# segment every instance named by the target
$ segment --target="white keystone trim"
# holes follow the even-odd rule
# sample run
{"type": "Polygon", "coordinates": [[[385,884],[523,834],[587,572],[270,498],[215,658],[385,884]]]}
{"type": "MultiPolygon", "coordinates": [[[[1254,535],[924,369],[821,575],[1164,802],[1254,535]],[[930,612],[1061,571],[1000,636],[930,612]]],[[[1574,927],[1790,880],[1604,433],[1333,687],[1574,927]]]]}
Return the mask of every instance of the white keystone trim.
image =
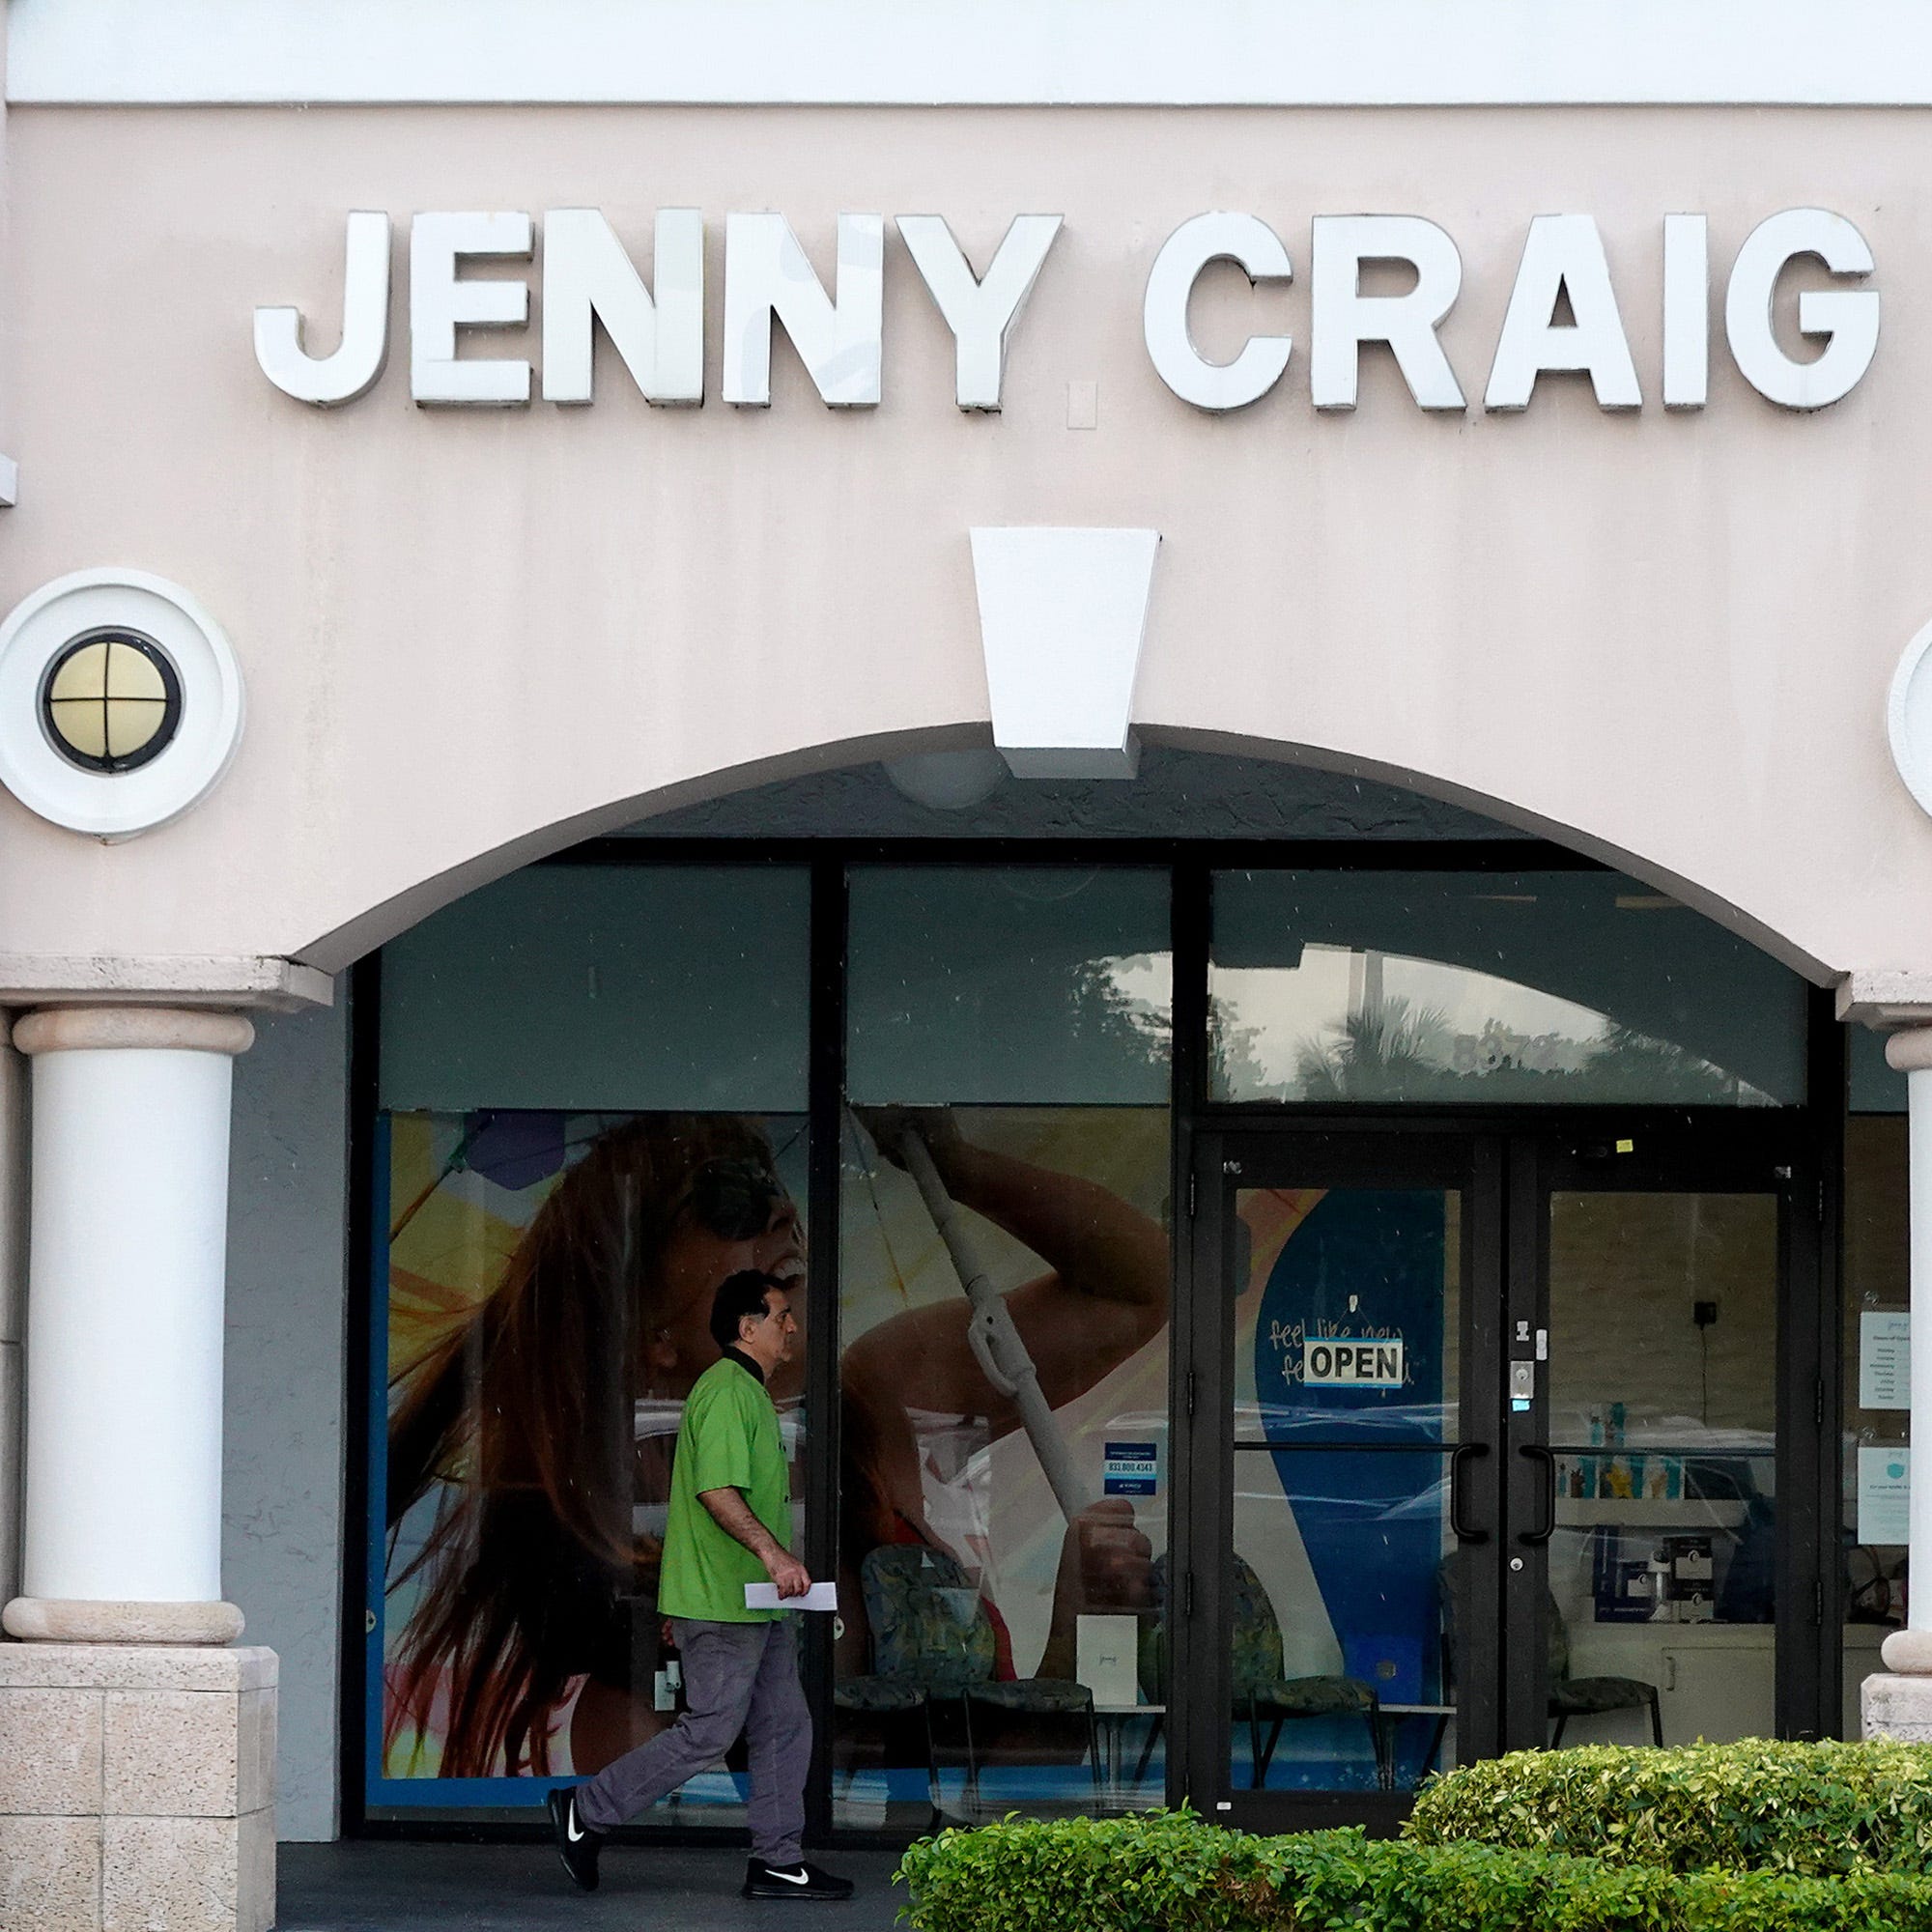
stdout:
{"type": "Polygon", "coordinates": [[[995,745],[1015,776],[1026,778],[1127,779],[1136,773],[1139,750],[1130,724],[1132,694],[1143,643],[1158,532],[1136,528],[975,527],[970,535],[995,745]]]}
{"type": "Polygon", "coordinates": [[[1914,0],[14,0],[9,10],[8,98],[18,103],[537,102],[1290,105],[1651,103],[1932,105],[1932,10],[1914,0]]]}

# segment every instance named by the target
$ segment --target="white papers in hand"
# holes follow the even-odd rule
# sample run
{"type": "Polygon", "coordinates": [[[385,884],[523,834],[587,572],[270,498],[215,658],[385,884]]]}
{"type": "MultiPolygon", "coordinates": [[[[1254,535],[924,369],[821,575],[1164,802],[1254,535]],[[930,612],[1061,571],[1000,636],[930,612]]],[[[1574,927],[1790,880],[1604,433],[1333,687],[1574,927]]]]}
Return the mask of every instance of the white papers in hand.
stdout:
{"type": "Polygon", "coordinates": [[[836,1581],[813,1582],[805,1596],[780,1599],[776,1584],[768,1582],[749,1583],[745,1586],[745,1600],[747,1608],[772,1608],[830,1612],[836,1611],[838,1605],[836,1581]]]}

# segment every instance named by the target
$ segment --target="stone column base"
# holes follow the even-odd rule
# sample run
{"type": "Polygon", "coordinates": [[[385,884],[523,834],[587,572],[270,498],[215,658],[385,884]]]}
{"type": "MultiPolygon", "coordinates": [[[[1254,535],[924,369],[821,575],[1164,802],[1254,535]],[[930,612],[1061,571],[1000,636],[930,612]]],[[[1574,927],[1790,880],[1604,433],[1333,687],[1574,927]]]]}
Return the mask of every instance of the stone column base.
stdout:
{"type": "Polygon", "coordinates": [[[1869,1740],[1883,1737],[1913,1744],[1932,1744],[1932,1676],[1887,1673],[1878,1673],[1863,1679],[1861,1695],[1863,1737],[1869,1740]]]}
{"type": "Polygon", "coordinates": [[[0,1924],[10,1932],[266,1932],[273,1924],[275,1887],[274,1781],[277,1658],[268,1649],[0,1642],[0,1924]]]}
{"type": "Polygon", "coordinates": [[[212,1646],[232,1644],[242,1633],[244,1622],[240,1608],[225,1602],[183,1603],[72,1601],[16,1598],[0,1610],[0,1629],[23,1641],[64,1643],[168,1644],[212,1646]]]}

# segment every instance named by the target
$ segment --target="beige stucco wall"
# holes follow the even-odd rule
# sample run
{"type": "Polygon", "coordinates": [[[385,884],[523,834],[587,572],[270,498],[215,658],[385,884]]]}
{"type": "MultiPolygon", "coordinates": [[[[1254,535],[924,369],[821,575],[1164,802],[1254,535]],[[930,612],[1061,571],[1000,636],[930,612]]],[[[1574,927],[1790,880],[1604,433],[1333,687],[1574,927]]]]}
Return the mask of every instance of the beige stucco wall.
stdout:
{"type": "Polygon", "coordinates": [[[176,826],[116,848],[85,843],[0,799],[0,898],[10,953],[287,953],[333,968],[443,897],[543,848],[708,789],[897,748],[922,731],[983,736],[987,709],[965,530],[975,523],[1151,524],[1164,534],[1135,713],[1148,734],[1403,774],[1683,888],[1812,973],[1932,965],[1932,829],[1889,769],[1882,703],[1898,651],[1932,611],[1926,448],[1932,445],[1932,118],[1885,111],[26,110],[10,117],[5,381],[23,499],[0,526],[0,603],[68,569],[127,562],[183,582],[229,627],[249,679],[249,733],[221,789],[176,826]],[[713,400],[697,412],[649,412],[608,353],[589,411],[419,412],[409,402],[403,226],[414,209],[600,205],[642,255],[657,206],[699,205],[712,222],[713,400]],[[1317,417],[1307,402],[1307,217],[1366,210],[1428,213],[1460,241],[1466,285],[1443,336],[1465,391],[1479,396],[1529,216],[1587,211],[1602,222],[1650,407],[1606,417],[1575,379],[1547,379],[1526,416],[1426,418],[1377,356],[1352,417],[1317,417]],[[951,340],[896,240],[889,240],[885,406],[835,415],[781,350],[775,408],[740,413],[715,400],[724,213],[783,209],[822,269],[838,209],[945,213],[980,262],[1015,211],[1059,210],[1068,220],[1016,337],[1002,417],[963,417],[952,405],[951,340]],[[1708,210],[1719,274],[1757,218],[1804,203],[1851,216],[1876,249],[1886,320],[1877,364],[1849,401],[1811,418],[1785,414],[1746,388],[1718,343],[1708,411],[1668,416],[1657,406],[1662,215],[1708,210]],[[1297,335],[1295,363],[1271,398],[1228,419],[1199,416],[1159,385],[1140,342],[1140,299],[1153,250],[1180,219],[1213,206],[1258,212],[1283,233],[1302,277],[1291,291],[1206,293],[1203,338],[1232,351],[1231,307],[1297,335]],[[370,397],[330,413],[290,402],[254,367],[252,307],[297,300],[331,340],[346,210],[387,208],[400,223],[390,368],[370,397]],[[1066,384],[1098,382],[1098,430],[1067,428],[1066,384]]]}

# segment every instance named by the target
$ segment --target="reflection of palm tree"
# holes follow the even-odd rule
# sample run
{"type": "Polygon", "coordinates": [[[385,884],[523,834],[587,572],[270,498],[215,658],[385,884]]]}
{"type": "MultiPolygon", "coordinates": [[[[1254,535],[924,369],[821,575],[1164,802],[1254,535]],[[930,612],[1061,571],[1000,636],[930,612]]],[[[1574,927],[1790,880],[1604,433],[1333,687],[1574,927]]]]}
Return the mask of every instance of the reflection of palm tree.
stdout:
{"type": "Polygon", "coordinates": [[[1171,1051],[1172,1013],[1133,995],[1120,983],[1107,960],[1082,962],[1074,968],[1067,990],[1071,1035],[1084,1045],[1143,1061],[1165,1078],[1171,1051]]]}
{"type": "Polygon", "coordinates": [[[1296,1048],[1293,1073],[1285,1077],[1268,1068],[1263,1051],[1267,1026],[1243,1019],[1237,1002],[1217,995],[1210,1008],[1214,1092],[1232,1098],[1291,1100],[1588,1102],[1773,1105],[1772,1094],[1689,1048],[1606,1018],[1597,1038],[1524,1038],[1492,1017],[1478,1036],[1453,1033],[1444,1011],[1386,994],[1378,1004],[1361,1000],[1331,1037],[1307,1038],[1296,1048]]]}
{"type": "Polygon", "coordinates": [[[1687,1048],[1645,1035],[1622,1023],[1611,1022],[1585,1070],[1597,1082],[1613,1089],[1618,1098],[1625,1090],[1635,1095],[1666,1092],[1673,1099],[1688,1100],[1768,1102],[1771,1097],[1687,1048]]]}
{"type": "Polygon", "coordinates": [[[1452,1040],[1447,1016],[1439,1008],[1421,1008],[1399,994],[1349,1014],[1333,1043],[1306,1041],[1296,1053],[1296,1079],[1305,1097],[1368,1100],[1409,1092],[1417,1076],[1435,1076],[1444,1070],[1452,1040]]]}

